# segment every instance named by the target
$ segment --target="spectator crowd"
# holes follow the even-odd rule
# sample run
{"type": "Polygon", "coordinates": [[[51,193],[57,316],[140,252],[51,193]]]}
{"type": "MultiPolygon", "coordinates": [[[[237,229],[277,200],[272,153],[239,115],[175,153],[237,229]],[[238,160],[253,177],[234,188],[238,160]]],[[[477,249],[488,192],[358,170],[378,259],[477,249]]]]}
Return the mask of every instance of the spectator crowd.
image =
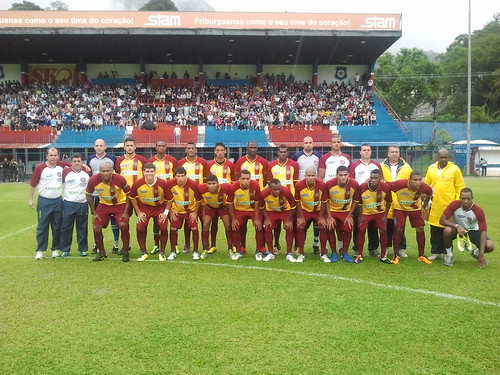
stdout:
{"type": "Polygon", "coordinates": [[[131,126],[142,128],[146,122],[176,124],[184,128],[200,125],[215,126],[218,130],[237,129],[243,130],[268,128],[289,129],[312,129],[312,125],[360,126],[368,126],[377,124],[376,114],[372,107],[371,91],[357,81],[351,82],[330,83],[324,82],[315,87],[309,82],[296,81],[292,75],[287,77],[266,75],[262,87],[255,85],[245,86],[237,83],[241,80],[231,79],[234,84],[222,87],[205,85],[198,87],[152,85],[150,80],[137,79],[135,85],[117,85],[101,86],[88,83],[76,85],[52,82],[37,82],[25,87],[18,82],[8,81],[0,82],[0,125],[15,130],[35,130],[40,126],[50,126],[58,130],[70,129],[76,132],[93,129],[102,129],[104,125],[131,126]]]}

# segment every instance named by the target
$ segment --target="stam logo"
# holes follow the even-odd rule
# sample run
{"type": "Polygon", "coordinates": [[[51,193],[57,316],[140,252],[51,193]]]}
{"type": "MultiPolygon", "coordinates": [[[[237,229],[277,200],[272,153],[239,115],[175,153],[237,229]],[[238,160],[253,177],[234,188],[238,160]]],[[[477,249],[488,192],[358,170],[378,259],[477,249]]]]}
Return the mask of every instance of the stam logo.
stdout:
{"type": "Polygon", "coordinates": [[[147,18],[149,22],[144,23],[144,26],[165,26],[169,27],[174,26],[181,26],[181,17],[177,15],[164,15],[157,13],[159,14],[151,15],[147,18]]]}
{"type": "Polygon", "coordinates": [[[365,24],[361,24],[361,28],[383,29],[395,29],[396,27],[396,19],[393,17],[387,17],[371,16],[373,17],[369,17],[365,18],[365,24]]]}

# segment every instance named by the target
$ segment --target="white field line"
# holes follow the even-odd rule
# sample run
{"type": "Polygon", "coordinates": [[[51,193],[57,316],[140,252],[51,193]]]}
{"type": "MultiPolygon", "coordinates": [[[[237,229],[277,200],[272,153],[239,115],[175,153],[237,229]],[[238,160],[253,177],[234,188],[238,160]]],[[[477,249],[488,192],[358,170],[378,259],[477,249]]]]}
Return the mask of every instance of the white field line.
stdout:
{"type": "Polygon", "coordinates": [[[24,228],[12,233],[10,233],[1,237],[0,236],[0,241],[16,235],[23,232],[33,228],[37,226],[37,224],[35,224],[28,227],[24,228]]]}
{"type": "MultiPolygon", "coordinates": [[[[418,289],[395,285],[378,283],[364,280],[314,272],[299,271],[293,270],[272,268],[257,266],[250,266],[234,264],[212,263],[201,261],[184,261],[176,260],[174,261],[168,261],[165,263],[176,263],[201,266],[207,266],[222,267],[238,269],[252,270],[274,272],[278,272],[303,276],[316,277],[345,281],[360,284],[381,288],[407,292],[423,294],[454,300],[458,300],[466,302],[497,307],[500,308],[500,303],[488,301],[445,293],[422,289],[418,289]]],[[[79,257],[73,256],[65,259],[82,260],[90,261],[91,257],[79,257]]],[[[0,256],[0,258],[28,258],[28,256],[0,256]]],[[[117,261],[121,261],[120,257],[106,260],[117,261]]],[[[158,262],[160,261],[151,259],[145,262],[158,262]]]]}

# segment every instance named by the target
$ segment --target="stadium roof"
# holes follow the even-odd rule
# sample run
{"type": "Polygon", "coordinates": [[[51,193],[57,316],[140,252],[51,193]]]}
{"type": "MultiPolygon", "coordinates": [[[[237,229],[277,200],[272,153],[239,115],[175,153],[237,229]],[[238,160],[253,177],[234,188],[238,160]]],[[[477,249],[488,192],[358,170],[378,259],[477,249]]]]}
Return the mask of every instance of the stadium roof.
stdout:
{"type": "Polygon", "coordinates": [[[32,12],[2,11],[0,15],[0,54],[2,63],[23,63],[34,64],[59,63],[106,63],[185,64],[288,64],[292,65],[333,64],[364,65],[372,63],[402,35],[400,14],[318,14],[296,13],[236,13],[214,12],[70,12],[54,11],[32,12]]]}

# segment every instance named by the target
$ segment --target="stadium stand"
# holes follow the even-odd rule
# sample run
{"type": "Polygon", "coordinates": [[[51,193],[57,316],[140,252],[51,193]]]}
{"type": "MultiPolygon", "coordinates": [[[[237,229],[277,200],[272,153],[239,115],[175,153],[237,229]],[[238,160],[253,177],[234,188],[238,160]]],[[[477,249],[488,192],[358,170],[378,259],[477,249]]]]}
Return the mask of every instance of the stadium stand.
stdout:
{"type": "Polygon", "coordinates": [[[92,148],[96,139],[100,138],[104,139],[109,147],[115,147],[123,142],[125,135],[125,130],[114,126],[104,126],[102,130],[84,130],[82,133],[71,130],[62,130],[53,144],[49,145],[50,147],[65,148],[92,148]]]}
{"type": "Polygon", "coordinates": [[[0,127],[0,148],[35,148],[47,144],[51,144],[55,137],[52,130],[54,130],[49,126],[40,126],[37,131],[27,131],[29,130],[15,131],[4,127],[0,127]]]}

